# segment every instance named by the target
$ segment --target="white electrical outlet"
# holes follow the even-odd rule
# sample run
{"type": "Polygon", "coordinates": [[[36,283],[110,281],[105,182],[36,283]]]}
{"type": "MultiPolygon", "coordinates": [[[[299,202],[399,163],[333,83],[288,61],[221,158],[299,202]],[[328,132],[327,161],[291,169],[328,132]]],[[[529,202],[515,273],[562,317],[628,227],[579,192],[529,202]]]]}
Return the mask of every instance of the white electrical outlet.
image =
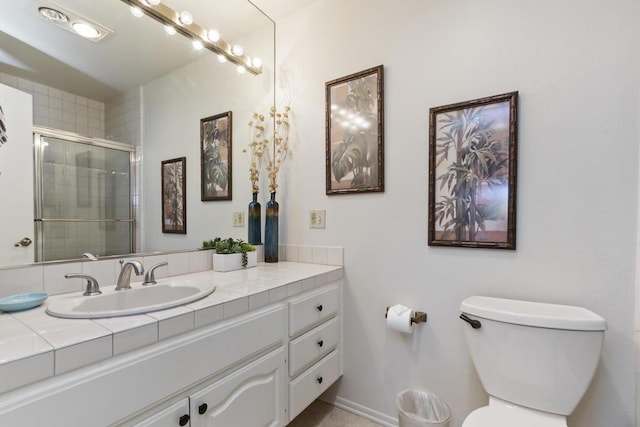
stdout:
{"type": "Polygon", "coordinates": [[[240,211],[238,212],[233,212],[233,226],[236,227],[244,227],[244,212],[240,211]]]}
{"type": "Polygon", "coordinates": [[[309,210],[309,227],[311,228],[324,229],[326,225],[326,210],[309,210]]]}

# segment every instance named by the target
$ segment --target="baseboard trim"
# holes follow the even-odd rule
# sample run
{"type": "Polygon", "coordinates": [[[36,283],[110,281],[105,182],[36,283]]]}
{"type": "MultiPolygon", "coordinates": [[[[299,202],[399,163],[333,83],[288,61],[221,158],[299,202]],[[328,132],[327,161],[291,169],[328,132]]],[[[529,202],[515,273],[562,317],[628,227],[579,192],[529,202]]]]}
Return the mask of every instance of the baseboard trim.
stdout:
{"type": "Polygon", "coordinates": [[[343,398],[336,396],[333,400],[322,398],[322,400],[339,408],[347,411],[381,425],[385,427],[398,427],[398,419],[388,415],[343,398]]]}

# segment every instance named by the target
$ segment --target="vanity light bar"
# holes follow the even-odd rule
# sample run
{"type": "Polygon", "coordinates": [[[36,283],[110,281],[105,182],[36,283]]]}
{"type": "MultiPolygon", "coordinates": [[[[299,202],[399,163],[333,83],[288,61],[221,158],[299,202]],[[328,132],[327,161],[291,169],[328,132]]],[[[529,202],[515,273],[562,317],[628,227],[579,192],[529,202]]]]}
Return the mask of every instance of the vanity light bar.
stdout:
{"type": "Polygon", "coordinates": [[[221,38],[216,41],[211,41],[207,36],[209,31],[194,22],[188,25],[183,24],[180,18],[180,13],[161,3],[154,5],[147,1],[141,0],[120,0],[133,7],[138,7],[146,14],[166,26],[173,26],[175,30],[193,41],[199,41],[204,47],[217,54],[222,55],[229,61],[240,67],[244,67],[249,72],[255,75],[261,74],[262,70],[261,64],[255,66],[248,55],[244,54],[234,55],[232,46],[221,38]]]}

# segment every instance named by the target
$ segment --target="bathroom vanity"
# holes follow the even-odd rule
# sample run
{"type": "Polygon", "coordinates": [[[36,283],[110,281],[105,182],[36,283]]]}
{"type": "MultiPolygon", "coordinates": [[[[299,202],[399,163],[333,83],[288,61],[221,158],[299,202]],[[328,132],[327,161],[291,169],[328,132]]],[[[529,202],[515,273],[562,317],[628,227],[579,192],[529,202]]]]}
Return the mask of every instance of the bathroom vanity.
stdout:
{"type": "Polygon", "coordinates": [[[0,373],[14,372],[7,377],[8,384],[17,384],[15,376],[31,383],[0,393],[0,425],[102,426],[284,426],[303,410],[342,375],[342,266],[281,262],[276,264],[260,264],[255,268],[225,273],[207,271],[171,277],[172,280],[211,280],[217,289],[211,295],[187,305],[148,314],[96,320],[58,319],[45,314],[46,305],[21,313],[0,315],[0,324],[11,324],[10,332],[24,342],[24,334],[33,334],[34,354],[0,361],[0,373]],[[38,343],[40,339],[51,347],[47,352],[38,343]]]}

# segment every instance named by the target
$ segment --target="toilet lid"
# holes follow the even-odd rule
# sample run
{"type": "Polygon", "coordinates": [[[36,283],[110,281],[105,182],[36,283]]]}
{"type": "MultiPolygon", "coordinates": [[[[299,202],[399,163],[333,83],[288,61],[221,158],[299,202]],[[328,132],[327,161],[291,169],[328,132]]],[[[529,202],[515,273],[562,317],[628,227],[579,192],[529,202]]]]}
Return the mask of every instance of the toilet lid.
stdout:
{"type": "Polygon", "coordinates": [[[567,427],[566,418],[550,414],[538,413],[528,410],[524,411],[510,408],[501,405],[497,406],[490,405],[473,411],[463,422],[462,427],[563,427],[567,427]]]}

